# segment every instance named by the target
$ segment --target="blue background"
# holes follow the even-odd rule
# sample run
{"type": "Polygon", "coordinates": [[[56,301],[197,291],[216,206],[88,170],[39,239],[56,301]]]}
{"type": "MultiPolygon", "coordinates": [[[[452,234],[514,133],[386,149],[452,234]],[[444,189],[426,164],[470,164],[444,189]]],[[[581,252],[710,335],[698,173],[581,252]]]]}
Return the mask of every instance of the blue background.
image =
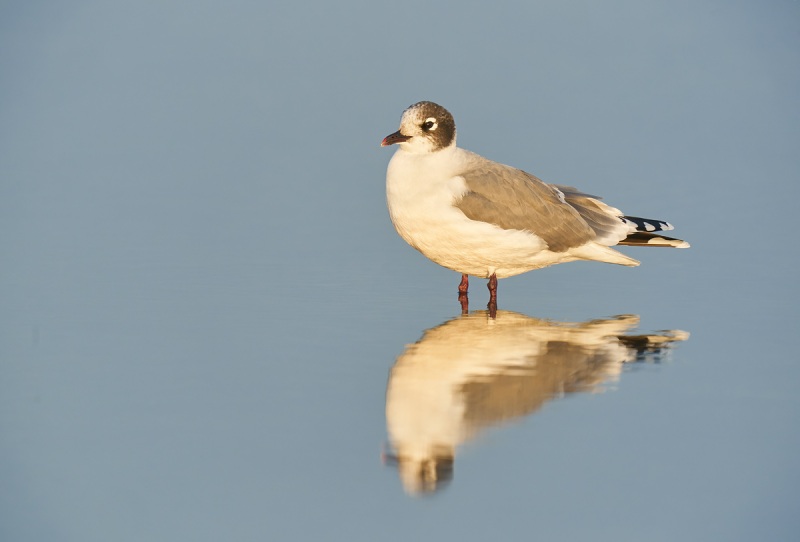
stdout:
{"type": "MultiPolygon", "coordinates": [[[[45,2],[4,2],[0,17],[0,539],[17,541],[238,540],[529,540],[788,540],[800,529],[800,427],[796,210],[800,148],[800,6],[793,1],[429,2],[45,2]],[[389,370],[406,345],[458,314],[457,275],[426,260],[396,236],[385,208],[384,177],[391,150],[378,148],[381,138],[396,130],[403,108],[425,98],[445,105],[457,119],[460,146],[530,171],[547,181],[578,186],[630,214],[670,220],[690,250],[622,250],[643,261],[635,270],[590,262],[558,266],[500,281],[500,308],[558,321],[583,321],[626,313],[639,314],[642,330],[683,329],[693,334],[662,364],[638,365],[605,393],[571,395],[509,425],[490,430],[459,450],[453,483],[431,499],[406,496],[395,470],[380,463],[381,444],[387,439],[384,397],[389,370]]],[[[473,309],[482,307],[487,293],[477,279],[472,286],[473,309]]]]}

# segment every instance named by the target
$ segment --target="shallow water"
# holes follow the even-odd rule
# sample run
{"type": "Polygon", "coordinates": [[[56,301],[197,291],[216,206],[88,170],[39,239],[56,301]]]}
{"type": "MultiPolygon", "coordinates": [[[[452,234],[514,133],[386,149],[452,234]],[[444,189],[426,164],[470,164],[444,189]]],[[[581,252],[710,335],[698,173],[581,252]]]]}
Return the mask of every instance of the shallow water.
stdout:
{"type": "Polygon", "coordinates": [[[709,3],[595,6],[546,3],[524,9],[399,5],[353,9],[293,7],[133,4],[122,10],[94,1],[44,12],[31,3],[3,9],[0,58],[6,78],[0,92],[0,484],[0,540],[405,540],[414,539],[785,540],[798,530],[800,403],[797,398],[798,248],[792,237],[798,158],[797,73],[796,6],[784,3],[769,10],[709,3]],[[456,274],[429,262],[395,235],[385,209],[383,179],[391,151],[377,145],[396,128],[402,108],[419,99],[438,100],[455,114],[461,145],[554,182],[575,185],[630,213],[670,220],[692,249],[622,250],[643,262],[636,269],[593,263],[566,264],[499,281],[499,316],[487,318],[484,281],[472,279],[469,315],[460,315],[456,274]],[[450,23],[434,31],[420,12],[450,23]]]}

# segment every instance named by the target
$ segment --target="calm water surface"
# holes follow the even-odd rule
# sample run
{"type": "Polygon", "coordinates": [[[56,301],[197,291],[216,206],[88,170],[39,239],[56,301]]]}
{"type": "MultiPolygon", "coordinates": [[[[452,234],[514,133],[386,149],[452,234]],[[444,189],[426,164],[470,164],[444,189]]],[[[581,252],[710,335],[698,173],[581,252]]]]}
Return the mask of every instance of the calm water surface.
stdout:
{"type": "Polygon", "coordinates": [[[791,540],[799,529],[800,401],[797,397],[798,249],[793,238],[800,134],[798,63],[797,4],[777,1],[769,8],[721,3],[540,3],[531,7],[442,5],[253,6],[80,1],[60,7],[13,2],[2,9],[0,123],[0,539],[17,541],[236,540],[791,540]],[[438,100],[455,114],[462,146],[530,171],[551,182],[575,185],[630,213],[668,219],[691,250],[624,250],[643,262],[634,269],[588,262],[559,266],[500,281],[498,318],[483,311],[489,293],[473,279],[470,313],[463,316],[455,294],[459,276],[428,261],[399,239],[386,216],[383,181],[391,151],[377,146],[396,127],[403,107],[421,99],[438,100]]]}

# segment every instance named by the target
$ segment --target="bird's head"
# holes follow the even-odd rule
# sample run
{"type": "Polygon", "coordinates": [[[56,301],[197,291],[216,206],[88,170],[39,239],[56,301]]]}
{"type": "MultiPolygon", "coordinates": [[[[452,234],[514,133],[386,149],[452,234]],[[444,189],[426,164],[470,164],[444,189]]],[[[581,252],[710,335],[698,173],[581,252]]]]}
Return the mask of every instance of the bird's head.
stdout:
{"type": "Polygon", "coordinates": [[[424,154],[438,151],[455,145],[456,139],[456,129],[453,117],[445,108],[435,103],[427,101],[423,101],[415,104],[406,109],[402,115],[399,130],[385,137],[381,142],[381,146],[388,146],[396,143],[405,151],[415,154],[424,154]]]}

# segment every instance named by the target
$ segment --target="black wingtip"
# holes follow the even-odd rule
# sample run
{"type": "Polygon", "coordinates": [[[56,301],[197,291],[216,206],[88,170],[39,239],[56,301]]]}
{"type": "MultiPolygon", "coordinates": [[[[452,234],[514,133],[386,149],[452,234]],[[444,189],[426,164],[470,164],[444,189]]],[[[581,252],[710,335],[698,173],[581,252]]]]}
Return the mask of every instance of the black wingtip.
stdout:
{"type": "Polygon", "coordinates": [[[635,227],[636,231],[643,232],[650,232],[665,231],[675,229],[672,225],[665,221],[631,216],[624,216],[621,217],[623,221],[635,227]]]}

